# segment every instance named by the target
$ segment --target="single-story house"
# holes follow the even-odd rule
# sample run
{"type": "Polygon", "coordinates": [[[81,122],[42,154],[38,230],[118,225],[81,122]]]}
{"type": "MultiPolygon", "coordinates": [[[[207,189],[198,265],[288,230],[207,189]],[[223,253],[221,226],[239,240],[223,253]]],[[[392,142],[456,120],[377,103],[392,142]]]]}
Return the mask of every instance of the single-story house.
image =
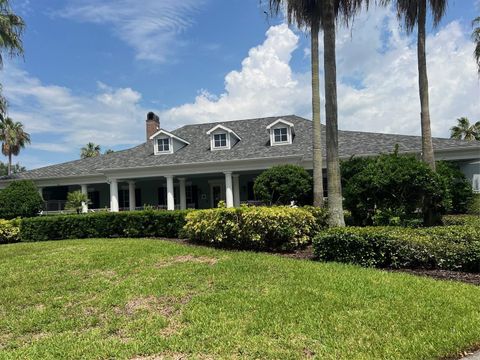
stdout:
{"type": "MultiPolygon", "coordinates": [[[[293,115],[187,125],[172,131],[161,129],[159,117],[149,112],[146,122],[146,141],[136,147],[96,157],[77,160],[36,169],[6,177],[0,178],[0,188],[6,187],[10,181],[21,179],[30,179],[34,181],[46,202],[48,211],[63,210],[68,191],[80,190],[89,196],[91,209],[132,210],[148,205],[158,208],[175,209],[215,207],[220,200],[224,200],[229,208],[245,202],[255,203],[253,184],[256,176],[269,167],[281,164],[298,164],[308,170],[312,170],[312,121],[293,115]]],[[[371,156],[383,153],[391,153],[398,143],[399,152],[420,155],[421,147],[421,137],[352,131],[339,131],[339,153],[342,160],[355,156],[371,156]]],[[[457,162],[464,173],[472,182],[476,191],[480,191],[480,142],[433,138],[436,159],[443,159],[457,162]]],[[[323,132],[323,142],[325,146],[325,133],[323,132]]]]}

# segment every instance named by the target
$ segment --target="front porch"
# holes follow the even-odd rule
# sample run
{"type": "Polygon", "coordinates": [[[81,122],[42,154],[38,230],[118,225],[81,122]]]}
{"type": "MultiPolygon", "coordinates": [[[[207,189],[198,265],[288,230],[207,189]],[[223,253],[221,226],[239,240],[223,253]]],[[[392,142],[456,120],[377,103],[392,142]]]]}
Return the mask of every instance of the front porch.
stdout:
{"type": "Polygon", "coordinates": [[[91,204],[84,207],[84,211],[110,211],[114,212],[140,210],[148,208],[171,210],[182,209],[203,209],[216,207],[220,201],[224,201],[227,207],[236,207],[243,203],[257,204],[253,190],[253,185],[255,178],[261,171],[228,172],[197,175],[181,175],[175,176],[171,175],[145,178],[121,179],[110,179],[104,183],[83,184],[64,186],[55,186],[38,188],[45,201],[45,213],[64,212],[68,192],[79,190],[88,195],[91,204]]]}

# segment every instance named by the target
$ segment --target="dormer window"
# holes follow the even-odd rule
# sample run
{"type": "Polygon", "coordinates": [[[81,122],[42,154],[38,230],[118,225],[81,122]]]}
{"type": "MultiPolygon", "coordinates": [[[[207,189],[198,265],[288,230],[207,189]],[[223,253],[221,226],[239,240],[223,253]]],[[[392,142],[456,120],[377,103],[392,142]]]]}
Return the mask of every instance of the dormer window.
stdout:
{"type": "Polygon", "coordinates": [[[211,150],[222,150],[231,149],[237,142],[241,140],[239,136],[232,130],[224,126],[219,124],[214,127],[207,132],[207,135],[210,135],[211,150]]]}
{"type": "Polygon", "coordinates": [[[170,138],[160,138],[158,139],[157,140],[157,146],[158,146],[157,150],[160,154],[160,152],[166,153],[164,152],[170,152],[170,138]]]}
{"type": "Polygon", "coordinates": [[[177,151],[190,144],[189,142],[165,130],[160,129],[160,130],[148,138],[153,141],[154,155],[166,154],[172,154],[177,151]]]}
{"type": "Polygon", "coordinates": [[[290,122],[286,121],[282,119],[279,119],[266,127],[269,132],[270,136],[270,146],[281,145],[292,144],[294,132],[293,131],[294,124],[290,122]]]}
{"type": "Polygon", "coordinates": [[[283,128],[277,128],[273,130],[274,132],[274,142],[277,143],[287,143],[288,141],[288,129],[285,127],[281,127],[283,128]]]}
{"type": "Polygon", "coordinates": [[[227,134],[225,133],[217,133],[219,134],[214,134],[214,148],[223,148],[227,147],[227,134]]]}

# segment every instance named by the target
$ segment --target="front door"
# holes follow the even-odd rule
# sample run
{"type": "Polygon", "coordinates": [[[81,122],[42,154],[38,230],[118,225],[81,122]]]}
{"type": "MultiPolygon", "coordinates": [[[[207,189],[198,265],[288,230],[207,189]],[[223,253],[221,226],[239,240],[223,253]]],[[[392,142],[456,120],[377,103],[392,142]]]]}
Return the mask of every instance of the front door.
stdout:
{"type": "Polygon", "coordinates": [[[225,201],[225,195],[224,186],[220,184],[212,184],[211,187],[211,195],[212,199],[211,200],[211,204],[213,208],[218,207],[219,200],[220,201],[225,201]]]}

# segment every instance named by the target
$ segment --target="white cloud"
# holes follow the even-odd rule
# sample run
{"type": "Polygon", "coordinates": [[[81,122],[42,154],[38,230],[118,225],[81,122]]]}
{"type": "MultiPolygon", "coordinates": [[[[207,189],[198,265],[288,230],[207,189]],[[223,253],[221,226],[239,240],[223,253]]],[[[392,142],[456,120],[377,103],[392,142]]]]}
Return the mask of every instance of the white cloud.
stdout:
{"type": "Polygon", "coordinates": [[[115,89],[99,82],[97,94],[85,95],[76,95],[68,88],[52,85],[48,85],[8,63],[1,75],[5,93],[10,105],[9,115],[17,121],[21,121],[32,135],[32,148],[42,150],[60,152],[77,151],[80,146],[90,141],[98,143],[105,147],[137,144],[144,140],[143,136],[144,126],[142,119],[146,111],[139,106],[141,95],[130,88],[123,88],[115,89]],[[55,143],[48,144],[37,139],[52,135],[55,139],[55,143]]]}
{"type": "Polygon", "coordinates": [[[306,80],[302,74],[294,74],[289,65],[293,51],[297,48],[298,38],[286,25],[278,25],[270,28],[267,32],[265,42],[249,51],[248,57],[243,60],[241,70],[231,72],[225,76],[225,92],[219,96],[213,95],[204,90],[200,92],[193,103],[187,104],[168,110],[161,114],[166,123],[180,125],[188,123],[215,121],[291,113],[295,110],[303,113],[302,108],[310,103],[309,97],[305,98],[305,93],[310,91],[306,80]]]}
{"type": "Polygon", "coordinates": [[[180,39],[179,35],[193,25],[192,15],[204,4],[205,0],[141,0],[71,0],[66,8],[56,13],[56,15],[78,21],[112,26],[114,33],[123,41],[136,50],[137,59],[158,62],[168,61],[176,48],[184,43],[180,39]]]}
{"type": "MultiPolygon", "coordinates": [[[[342,29],[338,32],[337,39],[339,122],[342,129],[411,134],[419,134],[420,130],[416,44],[413,38],[404,36],[399,30],[394,13],[388,9],[374,9],[367,14],[363,13],[356,19],[353,30],[342,29]]],[[[248,57],[243,60],[241,70],[229,73],[225,78],[225,92],[217,96],[202,90],[193,103],[188,103],[165,111],[161,116],[170,124],[180,125],[185,123],[214,121],[293,113],[310,117],[311,96],[310,73],[294,73],[289,62],[298,45],[298,37],[284,25],[269,28],[264,44],[250,50],[248,57]]],[[[479,94],[480,90],[474,62],[472,57],[473,47],[468,34],[458,22],[452,22],[427,38],[428,71],[430,83],[430,106],[433,135],[438,136],[448,136],[448,130],[459,116],[467,116],[475,121],[480,118],[479,94]]]]}

